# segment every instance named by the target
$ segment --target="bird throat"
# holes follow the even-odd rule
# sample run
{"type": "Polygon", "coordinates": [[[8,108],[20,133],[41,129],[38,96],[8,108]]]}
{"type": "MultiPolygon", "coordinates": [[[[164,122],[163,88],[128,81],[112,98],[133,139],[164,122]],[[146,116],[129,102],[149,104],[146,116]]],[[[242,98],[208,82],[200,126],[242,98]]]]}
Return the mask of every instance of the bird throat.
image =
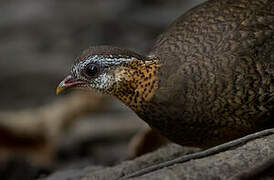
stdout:
{"type": "Polygon", "coordinates": [[[144,111],[144,105],[150,101],[154,94],[156,89],[158,89],[159,80],[158,79],[158,72],[160,65],[158,60],[156,59],[145,61],[141,61],[136,59],[132,61],[127,65],[122,67],[116,70],[115,74],[119,79],[118,87],[113,95],[115,96],[134,111],[137,112],[144,111]]]}

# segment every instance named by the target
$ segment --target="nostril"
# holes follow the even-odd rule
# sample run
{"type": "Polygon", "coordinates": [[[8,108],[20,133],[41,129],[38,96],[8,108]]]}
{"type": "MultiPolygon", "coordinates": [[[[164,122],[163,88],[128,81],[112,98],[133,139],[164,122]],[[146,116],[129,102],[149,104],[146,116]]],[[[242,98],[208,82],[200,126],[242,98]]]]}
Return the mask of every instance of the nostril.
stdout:
{"type": "Polygon", "coordinates": [[[70,82],[74,81],[74,79],[72,75],[68,75],[64,80],[64,83],[72,83],[70,82]]]}

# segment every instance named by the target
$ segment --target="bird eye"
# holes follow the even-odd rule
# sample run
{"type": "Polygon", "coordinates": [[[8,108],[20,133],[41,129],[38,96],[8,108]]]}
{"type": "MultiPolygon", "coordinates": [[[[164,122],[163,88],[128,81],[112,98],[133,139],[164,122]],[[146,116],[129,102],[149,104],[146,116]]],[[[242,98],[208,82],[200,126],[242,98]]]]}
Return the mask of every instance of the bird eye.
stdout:
{"type": "Polygon", "coordinates": [[[83,72],[83,75],[87,77],[88,78],[93,78],[98,76],[100,70],[98,65],[96,64],[88,64],[85,68],[83,72]]]}

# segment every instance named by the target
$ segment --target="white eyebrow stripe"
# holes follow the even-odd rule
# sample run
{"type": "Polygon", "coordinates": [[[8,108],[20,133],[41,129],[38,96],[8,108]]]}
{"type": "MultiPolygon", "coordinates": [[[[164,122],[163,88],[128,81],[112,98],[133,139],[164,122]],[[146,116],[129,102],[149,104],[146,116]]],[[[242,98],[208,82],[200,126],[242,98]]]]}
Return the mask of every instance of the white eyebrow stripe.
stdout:
{"type": "Polygon", "coordinates": [[[127,58],[120,56],[122,57],[115,57],[111,55],[108,57],[100,56],[97,55],[90,57],[86,60],[79,63],[79,67],[82,69],[83,68],[88,64],[93,62],[94,63],[98,63],[98,64],[111,66],[112,65],[118,65],[122,63],[123,62],[127,62],[131,61],[133,57],[125,57],[127,58]]]}
{"type": "Polygon", "coordinates": [[[85,68],[87,64],[93,63],[97,63],[102,66],[116,66],[124,62],[128,62],[132,60],[135,57],[125,57],[121,55],[116,56],[110,55],[107,57],[98,55],[94,55],[87,58],[86,60],[78,62],[79,63],[73,66],[71,71],[76,77],[80,79],[82,78],[86,79],[86,78],[81,76],[81,71],[85,68]]]}

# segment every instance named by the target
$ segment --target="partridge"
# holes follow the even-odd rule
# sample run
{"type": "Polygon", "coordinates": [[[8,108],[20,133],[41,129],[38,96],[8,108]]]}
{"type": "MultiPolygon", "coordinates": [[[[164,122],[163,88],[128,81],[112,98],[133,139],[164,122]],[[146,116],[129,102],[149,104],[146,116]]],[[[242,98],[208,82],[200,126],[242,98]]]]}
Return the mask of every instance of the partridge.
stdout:
{"type": "Polygon", "coordinates": [[[102,93],[114,96],[124,103],[153,128],[172,141],[181,145],[201,147],[211,147],[248,134],[268,128],[274,127],[273,103],[274,95],[273,91],[274,87],[274,0],[210,0],[192,9],[174,21],[163,34],[159,36],[147,57],[122,48],[107,46],[97,46],[91,47],[84,51],[76,60],[69,75],[60,83],[57,89],[57,94],[69,88],[97,90],[102,93]]]}

